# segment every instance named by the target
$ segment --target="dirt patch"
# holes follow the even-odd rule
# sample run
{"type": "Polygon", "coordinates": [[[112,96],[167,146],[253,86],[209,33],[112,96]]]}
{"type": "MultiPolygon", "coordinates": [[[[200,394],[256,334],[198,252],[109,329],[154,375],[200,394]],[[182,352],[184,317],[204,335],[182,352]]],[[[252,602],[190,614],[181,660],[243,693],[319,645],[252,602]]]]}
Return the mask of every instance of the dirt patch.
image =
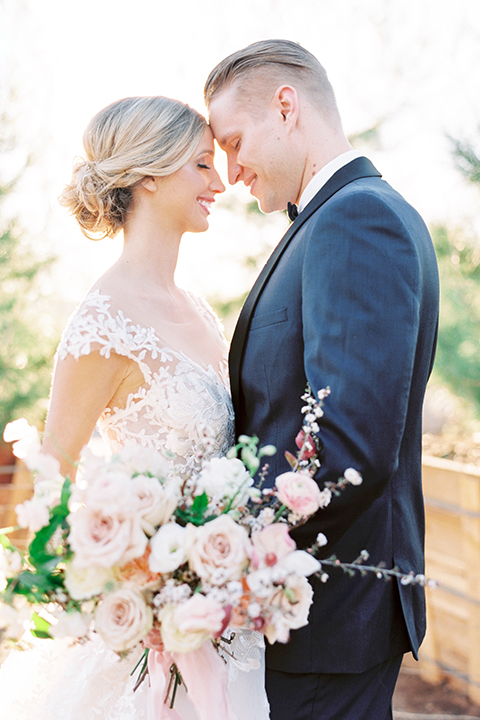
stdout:
{"type": "Polygon", "coordinates": [[[403,667],[398,680],[394,696],[393,706],[399,720],[403,720],[401,715],[402,711],[408,713],[421,715],[446,716],[457,717],[461,716],[480,718],[480,707],[472,703],[466,695],[452,687],[451,683],[446,679],[436,686],[421,680],[417,670],[403,667]]]}

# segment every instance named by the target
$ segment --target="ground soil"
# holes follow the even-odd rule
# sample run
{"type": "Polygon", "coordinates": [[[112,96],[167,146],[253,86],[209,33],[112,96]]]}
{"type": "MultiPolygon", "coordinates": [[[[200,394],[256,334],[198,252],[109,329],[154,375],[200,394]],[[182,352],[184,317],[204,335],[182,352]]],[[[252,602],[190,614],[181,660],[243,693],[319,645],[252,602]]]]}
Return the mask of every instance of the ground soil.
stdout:
{"type": "Polygon", "coordinates": [[[416,714],[422,719],[429,717],[440,719],[452,717],[470,717],[480,719],[480,707],[470,702],[467,696],[452,686],[448,679],[437,685],[432,685],[422,680],[417,670],[403,667],[398,680],[394,696],[394,718],[401,720],[414,720],[416,714]]]}

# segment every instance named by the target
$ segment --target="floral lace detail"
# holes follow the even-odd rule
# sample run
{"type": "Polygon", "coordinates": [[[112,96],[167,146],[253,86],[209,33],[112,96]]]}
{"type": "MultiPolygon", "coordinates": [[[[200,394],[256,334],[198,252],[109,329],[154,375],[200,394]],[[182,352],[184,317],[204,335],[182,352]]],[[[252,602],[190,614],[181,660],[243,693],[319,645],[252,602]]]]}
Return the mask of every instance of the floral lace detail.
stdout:
{"type": "MultiPolygon", "coordinates": [[[[136,363],[143,376],[144,382],[136,391],[127,395],[121,404],[106,409],[98,421],[99,431],[113,452],[127,444],[139,444],[161,450],[167,450],[175,455],[175,462],[191,470],[199,455],[216,456],[224,454],[233,441],[233,411],[226,378],[226,354],[217,372],[212,366],[204,368],[181,351],[165,346],[153,328],[136,324],[119,309],[114,315],[111,310],[111,299],[97,290],[88,295],[69,321],[58,350],[58,358],[63,359],[69,354],[77,359],[94,351],[107,358],[113,352],[126,357],[136,363]]],[[[207,321],[218,327],[218,321],[208,305],[196,297],[196,306],[207,321]]]]}
{"type": "MultiPolygon", "coordinates": [[[[108,358],[112,352],[128,358],[140,369],[143,382],[136,390],[115,398],[120,402],[106,409],[98,423],[99,430],[113,452],[132,442],[161,450],[166,448],[175,454],[177,462],[188,471],[201,453],[205,457],[224,454],[233,441],[233,412],[228,387],[226,348],[224,360],[218,368],[204,367],[160,339],[154,328],[134,322],[119,309],[112,311],[112,298],[96,291],[89,294],[72,316],[63,335],[58,351],[60,360],[70,355],[77,359],[95,351],[108,358]]],[[[72,645],[64,640],[49,641],[32,639],[33,648],[22,652],[13,650],[0,670],[0,704],[2,716],[11,720],[147,720],[151,719],[149,686],[148,679],[133,693],[134,679],[130,675],[140,649],[122,660],[95,634],[89,643],[72,645]]],[[[228,667],[229,693],[237,720],[268,720],[269,712],[264,686],[264,666],[263,639],[259,632],[239,631],[228,649],[234,657],[225,656],[228,667]]],[[[199,720],[182,685],[174,706],[180,720],[199,720]]],[[[219,329],[218,320],[207,304],[191,295],[200,314],[215,330],[219,329]]]]}

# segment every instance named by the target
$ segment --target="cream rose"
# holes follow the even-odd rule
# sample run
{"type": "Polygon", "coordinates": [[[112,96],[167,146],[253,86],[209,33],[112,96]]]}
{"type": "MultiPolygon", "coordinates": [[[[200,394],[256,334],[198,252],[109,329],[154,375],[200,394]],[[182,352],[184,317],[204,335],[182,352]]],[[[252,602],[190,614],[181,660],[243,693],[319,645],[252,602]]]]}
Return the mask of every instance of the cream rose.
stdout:
{"type": "Polygon", "coordinates": [[[148,634],[153,625],[153,616],[151,608],[147,605],[141,592],[133,588],[123,587],[118,590],[106,595],[96,609],[95,616],[95,630],[102,638],[108,647],[117,652],[124,652],[134,647],[148,634]]]}
{"type": "Polygon", "coordinates": [[[69,541],[74,554],[73,564],[77,568],[86,568],[92,565],[98,565],[107,568],[117,564],[124,564],[133,559],[142,556],[146,548],[148,540],[141,527],[139,519],[131,515],[108,515],[99,510],[95,510],[87,507],[83,507],[69,516],[69,522],[71,526],[69,541]]]}
{"type": "Polygon", "coordinates": [[[172,522],[162,526],[150,540],[151,554],[149,558],[149,566],[152,571],[162,573],[171,573],[187,561],[186,547],[187,533],[186,529],[177,524],[172,522]]]}
{"type": "Polygon", "coordinates": [[[163,643],[167,651],[185,653],[197,649],[207,640],[218,636],[222,629],[225,615],[225,610],[219,603],[200,594],[195,594],[185,602],[178,605],[170,605],[163,608],[159,615],[163,643]]]}
{"type": "Polygon", "coordinates": [[[113,582],[114,578],[113,571],[108,568],[93,565],[83,568],[77,568],[71,562],[67,562],[65,566],[65,585],[71,597],[75,600],[81,600],[89,598],[101,593],[109,582],[113,582]]]}
{"type": "Polygon", "coordinates": [[[202,579],[207,581],[214,585],[222,585],[231,580],[239,580],[248,562],[251,547],[246,529],[240,526],[230,517],[225,514],[220,516],[198,528],[192,525],[187,525],[187,555],[190,568],[202,579]]]}
{"type": "Polygon", "coordinates": [[[304,517],[312,515],[321,507],[328,505],[331,495],[324,490],[322,494],[317,484],[313,478],[306,473],[302,472],[286,472],[276,478],[275,484],[276,488],[276,494],[281,503],[297,515],[304,517]]]}

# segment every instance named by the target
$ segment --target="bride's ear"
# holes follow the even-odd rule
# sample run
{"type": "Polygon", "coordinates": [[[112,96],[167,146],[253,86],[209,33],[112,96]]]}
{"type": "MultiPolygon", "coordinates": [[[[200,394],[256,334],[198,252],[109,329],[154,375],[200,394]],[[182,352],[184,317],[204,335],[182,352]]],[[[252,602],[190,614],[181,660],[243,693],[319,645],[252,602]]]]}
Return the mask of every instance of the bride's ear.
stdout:
{"type": "Polygon", "coordinates": [[[141,187],[149,192],[155,192],[158,188],[159,177],[147,176],[141,181],[140,186],[141,187]]]}

